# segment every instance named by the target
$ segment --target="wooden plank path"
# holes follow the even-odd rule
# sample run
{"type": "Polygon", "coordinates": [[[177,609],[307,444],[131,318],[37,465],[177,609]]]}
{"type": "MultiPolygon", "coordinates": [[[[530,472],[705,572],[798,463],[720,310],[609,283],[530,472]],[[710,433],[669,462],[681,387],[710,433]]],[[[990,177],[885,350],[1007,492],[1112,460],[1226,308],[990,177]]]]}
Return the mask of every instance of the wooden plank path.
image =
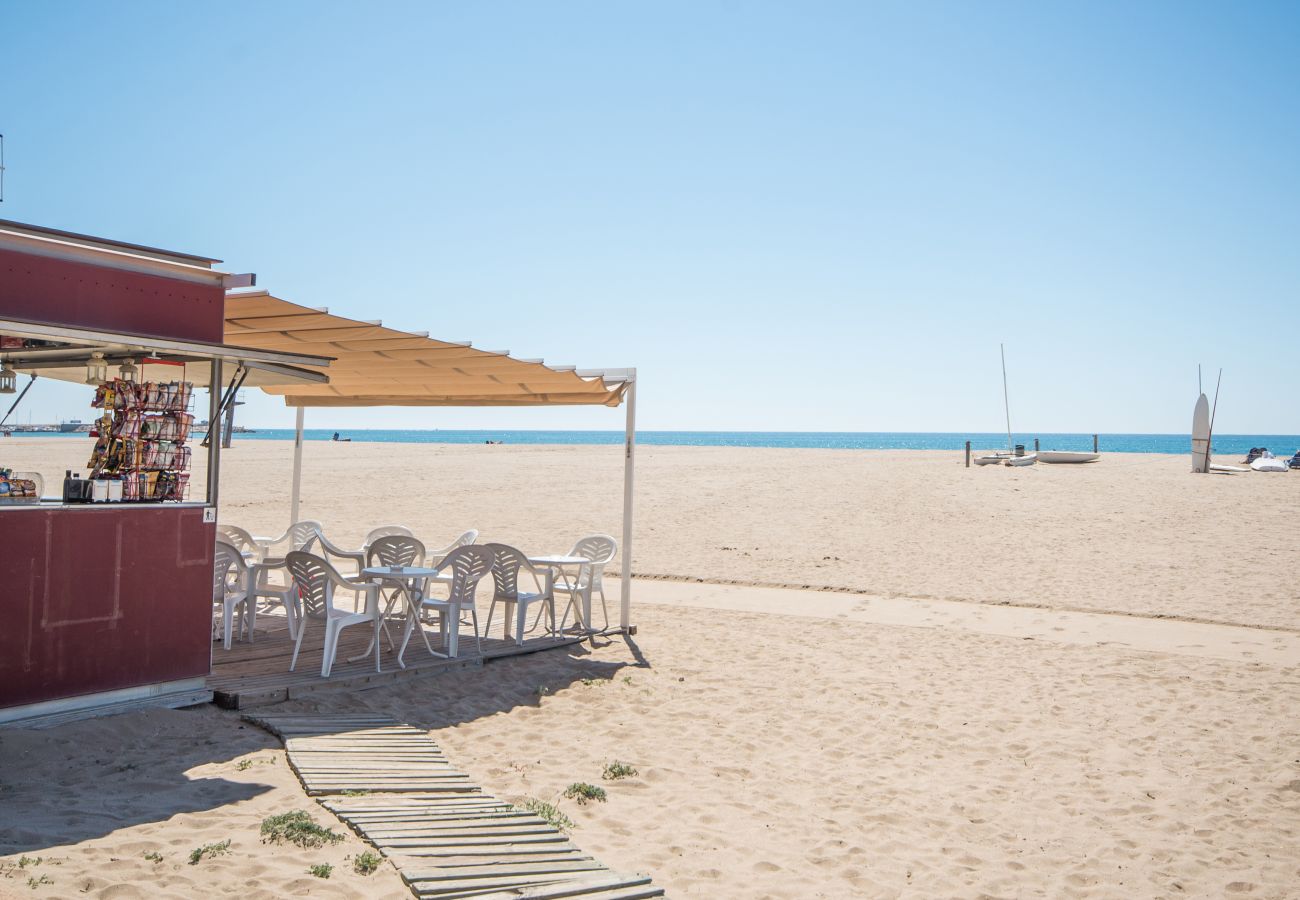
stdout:
{"type": "Polygon", "coordinates": [[[247,714],[245,718],[283,739],[289,761],[308,793],[391,860],[407,884],[419,898],[494,900],[640,900],[665,896],[648,876],[617,874],[587,855],[547,821],[486,794],[447,761],[439,746],[422,730],[381,715],[301,715],[247,714]]]}

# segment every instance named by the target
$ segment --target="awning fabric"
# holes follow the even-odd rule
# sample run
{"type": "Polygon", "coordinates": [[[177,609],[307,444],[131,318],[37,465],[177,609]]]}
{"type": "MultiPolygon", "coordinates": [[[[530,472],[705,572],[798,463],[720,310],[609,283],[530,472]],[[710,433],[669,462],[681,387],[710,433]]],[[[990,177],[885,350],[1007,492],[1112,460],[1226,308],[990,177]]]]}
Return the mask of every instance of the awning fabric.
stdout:
{"type": "Polygon", "coordinates": [[[381,323],[353,320],[286,301],[263,291],[227,293],[225,309],[225,339],[228,343],[274,351],[331,357],[327,384],[300,384],[264,387],[266,393],[281,395],[289,406],[334,407],[403,406],[473,406],[620,405],[627,386],[626,377],[618,371],[579,371],[573,366],[547,366],[543,361],[514,359],[506,353],[475,349],[470,344],[434,340],[425,335],[384,327],[381,323]]]}
{"type": "Polygon", "coordinates": [[[241,365],[245,371],[243,386],[265,389],[295,383],[312,384],[325,383],[328,359],[314,354],[288,353],[270,350],[103,331],[0,318],[0,335],[52,342],[50,347],[11,348],[0,351],[0,359],[20,373],[75,383],[85,383],[86,364],[93,352],[101,354],[112,375],[121,364],[130,361],[140,369],[140,380],[185,380],[204,386],[209,383],[211,360],[220,359],[225,365],[223,379],[230,379],[241,365]]]}

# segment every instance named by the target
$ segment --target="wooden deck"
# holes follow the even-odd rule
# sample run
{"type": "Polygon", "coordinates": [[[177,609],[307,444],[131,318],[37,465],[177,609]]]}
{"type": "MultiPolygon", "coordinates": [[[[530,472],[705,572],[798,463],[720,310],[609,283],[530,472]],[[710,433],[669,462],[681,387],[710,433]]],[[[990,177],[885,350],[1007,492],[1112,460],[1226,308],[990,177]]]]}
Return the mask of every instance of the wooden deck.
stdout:
{"type": "MultiPolygon", "coordinates": [[[[501,637],[482,639],[482,656],[476,655],[474,638],[467,628],[461,633],[458,659],[433,658],[415,635],[404,656],[406,668],[398,668],[395,654],[382,642],[381,671],[376,673],[373,656],[350,663],[346,657],[359,655],[369,642],[370,629],[361,625],[345,628],[340,635],[339,650],[329,678],[320,677],[324,629],[317,622],[309,625],[294,672],[289,671],[293,648],[283,616],[259,614],[257,631],[253,643],[234,641],[229,652],[219,643],[213,644],[213,667],[206,683],[215,703],[223,708],[240,709],[282,702],[324,691],[376,687],[401,679],[435,674],[463,667],[481,666],[485,661],[572,645],[586,639],[584,635],[567,635],[561,638],[527,637],[522,647],[501,637]]],[[[396,641],[400,640],[400,622],[389,626],[396,641]]],[[[429,638],[435,650],[442,650],[436,633],[429,638]]],[[[493,632],[501,634],[495,622],[493,632]]]]}
{"type": "Polygon", "coordinates": [[[379,715],[294,716],[269,713],[245,716],[283,739],[289,762],[309,793],[390,859],[417,898],[500,900],[511,898],[598,900],[646,900],[665,896],[648,876],[614,873],[571,842],[567,835],[536,815],[488,796],[448,763],[438,745],[424,731],[379,715]]]}

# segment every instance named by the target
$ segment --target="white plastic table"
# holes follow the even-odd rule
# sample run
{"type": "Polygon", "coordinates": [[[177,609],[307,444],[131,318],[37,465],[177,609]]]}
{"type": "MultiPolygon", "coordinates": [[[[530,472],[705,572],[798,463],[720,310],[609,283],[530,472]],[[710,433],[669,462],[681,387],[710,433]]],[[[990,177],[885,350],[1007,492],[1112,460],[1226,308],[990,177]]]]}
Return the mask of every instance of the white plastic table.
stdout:
{"type": "MultiPolygon", "coordinates": [[[[586,557],[562,555],[528,557],[530,564],[547,569],[545,589],[549,593],[553,588],[556,575],[565,583],[566,588],[577,594],[576,585],[582,583],[583,569],[592,565],[593,560],[586,557]],[[566,570],[577,567],[576,581],[570,584],[566,570]]],[[[591,596],[589,590],[580,597],[581,601],[579,612],[581,619],[579,626],[580,630],[591,632],[591,596]]],[[[506,637],[509,637],[509,619],[507,615],[506,637]]]]}
{"type": "MultiPolygon", "coordinates": [[[[362,569],[360,575],[369,581],[393,583],[406,601],[407,607],[407,634],[408,638],[413,623],[418,623],[421,595],[417,583],[439,574],[438,569],[410,566],[375,566],[362,569]]],[[[383,623],[392,609],[393,604],[391,600],[382,613],[376,604],[374,614],[378,623],[383,624],[386,633],[387,626],[383,623]]],[[[406,644],[404,639],[397,655],[397,661],[400,668],[405,668],[403,654],[406,644]]],[[[373,650],[373,644],[359,657],[363,658],[373,650]]],[[[394,642],[389,634],[390,645],[394,642]]]]}

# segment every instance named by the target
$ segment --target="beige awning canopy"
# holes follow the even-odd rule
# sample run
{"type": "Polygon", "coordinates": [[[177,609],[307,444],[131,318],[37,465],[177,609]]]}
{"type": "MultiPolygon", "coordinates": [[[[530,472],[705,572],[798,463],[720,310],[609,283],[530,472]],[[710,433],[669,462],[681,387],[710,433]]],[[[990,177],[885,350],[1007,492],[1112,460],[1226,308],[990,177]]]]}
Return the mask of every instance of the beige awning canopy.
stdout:
{"type": "Polygon", "coordinates": [[[629,381],[627,370],[579,371],[574,366],[547,366],[543,361],[515,359],[506,353],[481,350],[464,343],[435,340],[422,333],[412,333],[385,327],[379,322],[359,321],[298,305],[261,291],[226,294],[225,341],[267,350],[331,357],[327,384],[269,386],[263,391],[283,396],[288,406],[337,407],[384,406],[504,406],[581,405],[619,406],[629,381]]]}

